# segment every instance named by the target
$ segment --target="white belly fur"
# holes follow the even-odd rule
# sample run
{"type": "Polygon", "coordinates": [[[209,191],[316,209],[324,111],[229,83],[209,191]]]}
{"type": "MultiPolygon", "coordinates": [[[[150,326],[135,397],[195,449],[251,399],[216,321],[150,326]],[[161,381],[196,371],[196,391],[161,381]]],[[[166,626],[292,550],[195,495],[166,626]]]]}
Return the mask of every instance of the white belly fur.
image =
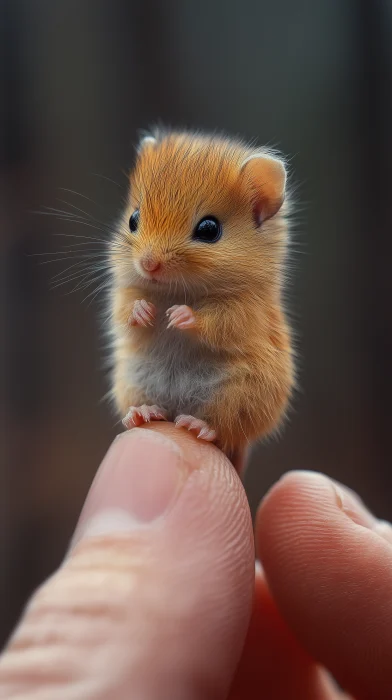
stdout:
{"type": "Polygon", "coordinates": [[[151,404],[155,404],[168,412],[168,418],[172,420],[181,413],[201,416],[203,405],[209,402],[224,380],[226,374],[218,354],[200,344],[178,329],[167,329],[167,318],[156,322],[153,342],[146,354],[131,357],[129,365],[129,379],[130,385],[141,389],[151,404]]]}

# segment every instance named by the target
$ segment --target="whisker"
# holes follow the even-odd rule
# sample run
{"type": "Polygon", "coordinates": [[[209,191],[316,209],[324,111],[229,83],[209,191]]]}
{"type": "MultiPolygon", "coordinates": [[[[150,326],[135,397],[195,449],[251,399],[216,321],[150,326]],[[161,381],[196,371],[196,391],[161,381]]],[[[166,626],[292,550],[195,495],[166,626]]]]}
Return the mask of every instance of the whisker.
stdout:
{"type": "MultiPolygon", "coordinates": [[[[78,283],[79,278],[80,280],[80,275],[76,275],[74,276],[70,276],[63,280],[58,281],[54,284],[51,284],[50,287],[53,291],[54,290],[62,286],[68,285],[69,284],[73,282],[77,282],[77,284],[79,284],[83,281],[81,279],[78,283]]],[[[78,287],[76,287],[71,291],[76,291],[78,287]]],[[[96,280],[92,279],[91,278],[91,283],[92,283],[96,280]]],[[[88,282],[86,279],[85,281],[86,285],[88,282]]],[[[84,282],[84,277],[83,280],[84,282]]]]}
{"type": "MultiPolygon", "coordinates": [[[[85,291],[83,290],[87,287],[83,286],[81,286],[78,284],[68,292],[64,292],[65,297],[66,296],[70,296],[68,295],[73,294],[78,291],[85,291]]],[[[93,280],[92,279],[91,284],[95,281],[93,280]]]]}
{"type": "Polygon", "coordinates": [[[102,271],[107,270],[107,264],[96,266],[97,265],[91,266],[87,266],[86,263],[76,263],[74,265],[70,265],[64,270],[52,277],[53,281],[59,280],[65,278],[66,273],[73,269],[73,272],[69,274],[81,275],[85,273],[89,273],[96,272],[102,270],[102,271]],[[82,264],[85,266],[81,267],[82,264]]]}
{"type": "Polygon", "coordinates": [[[91,297],[91,299],[88,305],[89,308],[98,295],[108,284],[109,283],[105,282],[99,285],[99,286],[95,292],[91,292],[83,299],[83,303],[87,301],[87,299],[91,297]]]}
{"type": "MultiPolygon", "coordinates": [[[[60,210],[55,210],[50,212],[38,211],[33,211],[32,213],[40,215],[53,216],[60,220],[68,222],[86,226],[91,228],[97,231],[102,231],[105,235],[110,234],[113,236],[118,234],[118,231],[115,229],[110,227],[107,223],[96,220],[89,221],[84,218],[73,213],[65,212],[60,212],[60,210]]],[[[56,234],[59,235],[67,235],[65,234],[56,234]]]]}
{"type": "MultiPolygon", "coordinates": [[[[85,239],[90,240],[97,244],[102,245],[108,249],[108,251],[111,249],[115,249],[122,252],[129,252],[129,245],[115,240],[105,240],[97,238],[92,237],[73,234],[54,233],[53,236],[60,236],[76,238],[81,238],[85,239]]],[[[83,245],[81,244],[73,244],[76,245],[83,245]]],[[[89,245],[86,242],[85,245],[89,245]]]]}
{"type": "Polygon", "coordinates": [[[79,207],[78,207],[67,201],[56,197],[56,201],[58,201],[70,207],[76,211],[80,212],[85,215],[88,219],[94,221],[98,221],[99,223],[103,223],[96,219],[90,214],[84,210],[79,207]]]}
{"type": "MultiPolygon", "coordinates": [[[[61,261],[74,260],[76,256],[71,256],[68,254],[75,251],[65,251],[64,253],[65,257],[52,258],[48,260],[40,261],[39,265],[44,265],[59,262],[61,261]]],[[[76,251],[78,254],[79,259],[83,259],[87,260],[95,258],[96,259],[106,259],[105,253],[101,253],[87,254],[79,255],[80,251],[76,251]]],[[[58,255],[60,253],[54,253],[49,255],[58,255]]],[[[43,255],[48,255],[46,252],[46,254],[42,254],[43,255]]],[[[41,255],[41,254],[37,254],[37,255],[41,255]]]]}
{"type": "Polygon", "coordinates": [[[84,217],[79,216],[72,212],[68,212],[51,207],[44,207],[47,211],[37,210],[32,210],[31,213],[36,215],[47,216],[55,216],[60,219],[64,220],[68,220],[68,219],[77,221],[79,220],[85,221],[84,217]]]}
{"type": "MultiPolygon", "coordinates": [[[[100,249],[94,250],[79,249],[74,249],[70,247],[65,248],[67,249],[52,252],[50,251],[28,254],[29,257],[55,256],[58,255],[68,255],[73,253],[81,258],[86,257],[90,257],[103,256],[108,254],[100,249]]],[[[50,260],[47,261],[50,262],[50,260]]]]}
{"type": "Polygon", "coordinates": [[[109,233],[109,234],[114,235],[115,231],[107,226],[106,228],[102,228],[102,227],[87,221],[74,219],[68,218],[70,219],[63,219],[70,222],[72,222],[86,226],[91,228],[94,230],[98,231],[102,231],[105,235],[109,233]]]}
{"type": "Polygon", "coordinates": [[[96,206],[97,206],[97,203],[87,196],[81,193],[68,188],[61,187],[57,188],[62,191],[70,193],[76,195],[85,199],[90,202],[96,206]]]}
{"type": "MultiPolygon", "coordinates": [[[[82,248],[86,246],[91,246],[91,242],[82,242],[80,243],[75,243],[68,245],[64,245],[64,251],[68,251],[72,248],[78,248],[78,249],[82,248]]],[[[101,247],[108,248],[108,243],[105,241],[94,241],[94,245],[100,245],[101,247]]],[[[94,248],[91,252],[97,252],[94,248]]]]}
{"type": "Polygon", "coordinates": [[[97,173],[92,173],[93,176],[106,180],[109,182],[110,182],[116,186],[120,189],[124,189],[123,186],[118,183],[110,178],[101,174],[97,173]]]}
{"type": "Polygon", "coordinates": [[[86,215],[89,220],[97,223],[101,225],[106,226],[106,222],[101,221],[84,210],[69,202],[68,201],[57,198],[57,201],[59,201],[64,204],[65,204],[73,209],[82,213],[86,215]]]}
{"type": "Polygon", "coordinates": [[[53,233],[54,236],[70,237],[75,238],[81,238],[91,240],[98,242],[103,242],[107,243],[107,242],[101,240],[103,239],[90,236],[81,235],[77,234],[55,233],[53,233]]]}
{"type": "MultiPolygon", "coordinates": [[[[58,287],[69,283],[75,281],[80,280],[77,285],[89,285],[98,280],[102,277],[103,273],[101,272],[97,275],[95,271],[86,272],[84,271],[79,271],[76,273],[72,273],[64,278],[65,279],[60,279],[50,285],[53,290],[58,287]]],[[[75,291],[77,288],[75,286],[75,291]]]]}

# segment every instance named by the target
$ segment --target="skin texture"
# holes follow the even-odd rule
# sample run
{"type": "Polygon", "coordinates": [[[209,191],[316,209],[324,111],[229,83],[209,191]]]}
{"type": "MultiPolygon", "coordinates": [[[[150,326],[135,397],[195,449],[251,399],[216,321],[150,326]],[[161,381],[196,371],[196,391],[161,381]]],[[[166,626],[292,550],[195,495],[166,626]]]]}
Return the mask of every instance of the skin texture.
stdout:
{"type": "Polygon", "coordinates": [[[34,594],[0,661],[0,698],[10,700],[164,700],[332,700],[354,697],[358,700],[390,700],[392,684],[392,528],[378,521],[353,493],[318,473],[290,472],[273,487],[260,506],[255,527],[256,549],[262,563],[255,568],[252,526],[244,489],[233,467],[216,447],[209,445],[165,422],[125,433],[110,447],[88,495],[69,551],[59,570],[34,594]],[[333,673],[346,690],[346,695],[337,689],[326,669],[333,673]]]}
{"type": "Polygon", "coordinates": [[[190,134],[158,134],[142,143],[130,181],[129,199],[111,249],[112,286],[111,301],[114,374],[111,395],[121,417],[128,413],[129,406],[156,404],[174,421],[179,415],[189,414],[206,423],[216,433],[218,446],[230,455],[277,428],[286,411],[294,383],[294,373],[290,334],[282,306],[282,289],[287,241],[286,173],[283,163],[271,154],[228,139],[190,134]],[[198,222],[207,215],[214,215],[223,225],[223,236],[218,242],[211,244],[194,240],[192,234],[198,222]],[[193,378],[192,389],[174,398],[176,377],[182,374],[193,378]],[[154,361],[147,378],[156,371],[155,380],[150,387],[137,368],[153,356],[154,361]],[[139,211],[137,230],[130,232],[129,218],[139,211]],[[210,367],[208,386],[203,369],[210,367]]]}

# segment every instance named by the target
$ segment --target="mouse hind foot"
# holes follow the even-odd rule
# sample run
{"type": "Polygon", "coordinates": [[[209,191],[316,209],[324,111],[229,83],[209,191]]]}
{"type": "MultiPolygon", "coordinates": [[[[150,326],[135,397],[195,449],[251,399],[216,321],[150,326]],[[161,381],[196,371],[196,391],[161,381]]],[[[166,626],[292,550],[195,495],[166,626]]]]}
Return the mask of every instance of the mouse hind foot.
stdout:
{"type": "Polygon", "coordinates": [[[165,411],[156,405],[149,406],[149,405],[144,404],[140,406],[130,406],[126,415],[122,421],[123,424],[126,429],[130,429],[134,427],[138,427],[144,424],[153,421],[167,421],[167,416],[165,411]]]}
{"type": "MultiPolygon", "coordinates": [[[[191,415],[180,415],[174,420],[176,427],[182,427],[195,434],[197,438],[217,444],[220,447],[216,431],[210,427],[206,421],[196,418],[191,415]]],[[[244,471],[248,459],[249,451],[249,447],[241,447],[234,449],[225,449],[223,451],[233,465],[238,474],[241,475],[244,471]]]]}
{"type": "Polygon", "coordinates": [[[189,431],[194,433],[198,439],[202,439],[209,442],[214,442],[217,436],[216,431],[211,428],[204,420],[196,418],[191,415],[185,415],[183,414],[176,417],[175,422],[176,427],[184,427],[189,431]]]}

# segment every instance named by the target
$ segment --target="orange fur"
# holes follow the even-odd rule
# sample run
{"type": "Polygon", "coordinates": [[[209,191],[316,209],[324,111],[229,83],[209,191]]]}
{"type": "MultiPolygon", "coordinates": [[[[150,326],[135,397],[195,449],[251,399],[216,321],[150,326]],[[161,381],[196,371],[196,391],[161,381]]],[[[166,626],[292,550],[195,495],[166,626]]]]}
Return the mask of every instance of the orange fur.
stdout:
{"type": "Polygon", "coordinates": [[[141,145],[136,164],[131,175],[129,201],[121,219],[111,253],[113,278],[112,293],[112,326],[114,341],[113,395],[119,412],[125,414],[130,404],[159,403],[156,397],[138,387],[132,389],[131,368],[134,361],[143,362],[160,342],[170,342],[165,334],[186,334],[193,353],[207,353],[206,357],[211,357],[222,377],[206,402],[201,403],[196,414],[217,431],[219,445],[228,453],[236,452],[248,442],[271,432],[279,423],[286,410],[294,382],[294,374],[290,335],[282,307],[282,286],[287,239],[287,200],[284,201],[285,175],[283,163],[266,151],[261,152],[238,141],[195,134],[170,133],[156,134],[141,145]],[[165,310],[175,304],[187,304],[192,308],[196,320],[195,327],[187,330],[172,329],[155,331],[153,327],[129,327],[128,320],[136,299],[145,299],[157,307],[157,324],[161,323],[165,310]],[[217,243],[204,243],[192,240],[192,233],[199,220],[211,214],[222,222],[223,236],[217,243]],[[159,272],[152,274],[142,270],[142,258],[160,264],[159,272]],[[138,230],[134,234],[129,230],[128,221],[135,209],[140,211],[138,230]]]}

